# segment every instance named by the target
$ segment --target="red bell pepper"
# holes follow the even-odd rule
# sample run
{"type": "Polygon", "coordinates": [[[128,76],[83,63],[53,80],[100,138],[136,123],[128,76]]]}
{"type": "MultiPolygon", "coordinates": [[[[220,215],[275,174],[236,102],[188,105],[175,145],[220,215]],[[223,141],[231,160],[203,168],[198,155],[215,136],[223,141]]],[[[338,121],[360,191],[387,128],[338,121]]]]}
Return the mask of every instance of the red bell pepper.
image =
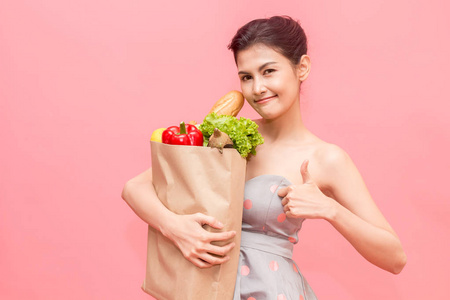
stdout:
{"type": "Polygon", "coordinates": [[[203,134],[196,126],[188,124],[181,122],[179,127],[177,126],[172,126],[163,131],[162,136],[162,143],[177,145],[184,145],[203,146],[203,134]]]}

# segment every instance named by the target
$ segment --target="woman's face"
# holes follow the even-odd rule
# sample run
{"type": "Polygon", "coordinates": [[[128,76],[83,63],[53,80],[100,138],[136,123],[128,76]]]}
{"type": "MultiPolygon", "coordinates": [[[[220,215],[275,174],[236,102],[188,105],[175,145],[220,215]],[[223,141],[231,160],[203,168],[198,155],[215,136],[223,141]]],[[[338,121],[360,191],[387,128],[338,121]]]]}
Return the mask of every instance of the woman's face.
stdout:
{"type": "Polygon", "coordinates": [[[291,108],[293,104],[299,102],[299,94],[300,84],[299,73],[295,70],[290,62],[287,58],[270,47],[260,44],[256,44],[246,49],[239,51],[237,55],[237,59],[238,75],[240,79],[241,87],[242,92],[248,103],[265,119],[274,119],[282,115],[291,108]]]}

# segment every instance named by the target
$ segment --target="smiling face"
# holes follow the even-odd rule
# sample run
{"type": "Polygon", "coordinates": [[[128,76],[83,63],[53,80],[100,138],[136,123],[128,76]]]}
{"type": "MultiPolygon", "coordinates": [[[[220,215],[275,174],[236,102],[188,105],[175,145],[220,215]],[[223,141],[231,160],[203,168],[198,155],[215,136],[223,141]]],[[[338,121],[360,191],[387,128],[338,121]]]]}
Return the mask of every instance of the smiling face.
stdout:
{"type": "Polygon", "coordinates": [[[299,109],[299,98],[301,74],[301,69],[297,66],[294,67],[287,58],[272,48],[261,44],[255,44],[244,50],[239,51],[237,55],[237,61],[238,73],[240,80],[242,93],[248,102],[263,118],[268,120],[278,118],[291,109],[297,104],[299,109]]]}

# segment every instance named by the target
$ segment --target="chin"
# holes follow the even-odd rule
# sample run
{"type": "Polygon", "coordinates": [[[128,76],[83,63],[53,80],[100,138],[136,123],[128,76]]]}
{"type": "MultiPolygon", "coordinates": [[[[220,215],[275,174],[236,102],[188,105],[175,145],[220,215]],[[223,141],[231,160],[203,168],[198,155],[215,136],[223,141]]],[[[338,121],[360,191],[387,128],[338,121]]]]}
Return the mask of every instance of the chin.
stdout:
{"type": "Polygon", "coordinates": [[[266,112],[261,112],[257,111],[258,113],[263,119],[268,120],[272,120],[276,119],[282,115],[275,113],[271,112],[265,113],[266,112]]]}

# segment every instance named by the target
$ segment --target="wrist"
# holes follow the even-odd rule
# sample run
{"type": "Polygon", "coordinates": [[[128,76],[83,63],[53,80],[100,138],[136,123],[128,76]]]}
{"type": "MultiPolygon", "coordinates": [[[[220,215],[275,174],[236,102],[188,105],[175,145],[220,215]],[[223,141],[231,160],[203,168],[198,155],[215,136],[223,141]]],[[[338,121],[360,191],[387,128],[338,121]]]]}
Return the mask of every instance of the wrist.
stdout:
{"type": "Polygon", "coordinates": [[[159,224],[158,228],[162,235],[171,240],[172,240],[172,236],[171,235],[173,231],[173,226],[177,226],[176,224],[176,220],[178,216],[178,215],[169,210],[161,216],[161,220],[159,224]]]}
{"type": "Polygon", "coordinates": [[[331,223],[333,223],[337,218],[337,214],[339,213],[340,205],[335,199],[328,197],[328,204],[324,218],[326,220],[331,223]]]}

